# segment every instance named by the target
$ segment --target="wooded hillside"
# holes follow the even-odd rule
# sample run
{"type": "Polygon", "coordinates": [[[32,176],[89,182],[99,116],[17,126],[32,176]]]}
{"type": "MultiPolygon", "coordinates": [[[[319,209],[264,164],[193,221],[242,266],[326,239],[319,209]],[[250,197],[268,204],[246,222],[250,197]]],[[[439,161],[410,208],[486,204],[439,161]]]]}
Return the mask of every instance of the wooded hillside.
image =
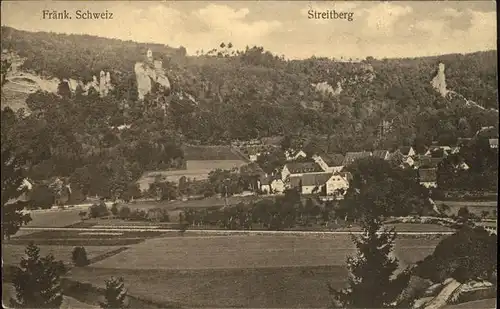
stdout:
{"type": "Polygon", "coordinates": [[[401,145],[429,144],[436,140],[443,144],[453,144],[458,137],[471,137],[482,126],[498,126],[498,113],[487,109],[498,109],[496,72],[497,68],[497,51],[408,59],[375,59],[369,57],[361,63],[344,62],[323,58],[313,58],[291,61],[267,51],[261,46],[238,50],[229,43],[214,42],[216,48],[207,52],[197,52],[198,56],[187,56],[184,48],[177,49],[162,45],[143,44],[83,35],[69,35],[49,33],[31,33],[2,26],[2,50],[14,51],[26,60],[20,69],[48,77],[71,78],[89,82],[101,70],[110,71],[114,91],[105,98],[77,93],[31,94],[26,101],[31,112],[30,116],[18,114],[20,130],[26,134],[25,143],[37,143],[43,146],[36,156],[40,166],[35,165],[33,172],[40,175],[72,175],[79,167],[89,169],[90,160],[105,174],[126,165],[118,162],[107,164],[104,156],[117,161],[117,153],[133,167],[134,172],[125,178],[130,180],[146,169],[179,167],[183,156],[179,146],[185,142],[207,144],[228,144],[231,140],[290,135],[299,144],[334,152],[392,148],[401,145]],[[134,63],[143,61],[148,48],[152,49],[155,59],[161,59],[173,89],[169,94],[154,92],[141,103],[137,98],[134,63]],[[486,109],[465,105],[463,101],[444,98],[430,85],[440,62],[445,63],[447,87],[478,103],[486,109]],[[130,129],[118,130],[119,125],[130,125],[130,129]]]}

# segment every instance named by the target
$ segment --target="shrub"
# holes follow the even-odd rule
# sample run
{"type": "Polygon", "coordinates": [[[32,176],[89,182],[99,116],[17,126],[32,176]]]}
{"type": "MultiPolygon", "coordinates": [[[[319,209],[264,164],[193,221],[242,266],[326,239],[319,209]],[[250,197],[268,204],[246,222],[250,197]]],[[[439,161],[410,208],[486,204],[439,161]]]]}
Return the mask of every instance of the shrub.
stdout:
{"type": "Polygon", "coordinates": [[[125,206],[124,206],[119,209],[118,216],[121,219],[129,219],[130,217],[131,211],[129,207],[125,206]]]}
{"type": "Polygon", "coordinates": [[[90,207],[89,209],[89,213],[91,218],[96,218],[106,216],[109,214],[108,210],[105,204],[103,203],[98,204],[100,205],[95,204],[90,207]]]}
{"type": "Polygon", "coordinates": [[[80,210],[79,215],[82,221],[86,219],[85,218],[87,217],[87,212],[83,211],[81,211],[80,210]]]}
{"type": "Polygon", "coordinates": [[[117,203],[113,203],[111,208],[111,212],[115,217],[118,213],[118,208],[117,203]]]}
{"type": "Polygon", "coordinates": [[[129,218],[132,220],[142,221],[147,219],[147,213],[143,210],[136,209],[132,211],[131,212],[129,218]]]}
{"type": "Polygon", "coordinates": [[[89,260],[88,260],[86,251],[84,247],[75,247],[72,253],[72,260],[75,266],[85,266],[89,264],[89,260]]]}

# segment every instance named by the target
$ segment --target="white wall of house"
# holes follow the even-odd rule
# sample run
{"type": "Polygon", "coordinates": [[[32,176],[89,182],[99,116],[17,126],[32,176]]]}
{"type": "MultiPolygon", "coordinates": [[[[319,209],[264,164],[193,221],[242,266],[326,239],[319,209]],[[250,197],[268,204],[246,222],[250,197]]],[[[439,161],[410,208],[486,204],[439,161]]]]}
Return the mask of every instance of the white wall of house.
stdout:
{"type": "Polygon", "coordinates": [[[326,183],[326,194],[328,195],[332,195],[338,190],[342,189],[346,190],[349,188],[349,184],[347,180],[341,176],[339,175],[333,175],[326,183]]]}
{"type": "Polygon", "coordinates": [[[250,155],[249,156],[249,160],[252,162],[256,162],[258,158],[258,154],[252,154],[250,155]]]}
{"type": "Polygon", "coordinates": [[[273,193],[280,193],[284,192],[285,188],[285,186],[282,180],[277,179],[272,181],[270,187],[273,193]]]}
{"type": "Polygon", "coordinates": [[[303,184],[301,191],[302,194],[308,194],[319,193],[321,192],[321,188],[318,188],[318,186],[304,186],[303,184]],[[316,192],[315,190],[316,188],[316,192]]]}
{"type": "Polygon", "coordinates": [[[285,165],[282,170],[281,173],[281,178],[283,182],[291,175],[291,173],[286,165],[285,165]]]}
{"type": "Polygon", "coordinates": [[[410,147],[409,151],[407,155],[409,156],[413,156],[417,154],[416,153],[414,149],[412,148],[414,147],[410,147]]]}
{"type": "Polygon", "coordinates": [[[420,182],[420,184],[427,188],[437,188],[437,183],[435,182],[420,182]]]}
{"type": "Polygon", "coordinates": [[[265,185],[261,185],[260,188],[261,191],[267,194],[270,194],[271,193],[271,189],[270,185],[266,184],[265,185]]]}
{"type": "Polygon", "coordinates": [[[414,166],[415,162],[413,158],[409,156],[405,158],[404,161],[405,162],[410,166],[414,166]]]}

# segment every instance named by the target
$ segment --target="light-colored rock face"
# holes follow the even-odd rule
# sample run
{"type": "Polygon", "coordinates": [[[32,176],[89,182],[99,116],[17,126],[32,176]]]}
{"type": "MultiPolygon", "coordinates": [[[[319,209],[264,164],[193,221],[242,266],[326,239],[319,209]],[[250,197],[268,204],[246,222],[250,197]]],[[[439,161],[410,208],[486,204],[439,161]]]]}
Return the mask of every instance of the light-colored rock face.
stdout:
{"type": "Polygon", "coordinates": [[[316,83],[318,84],[312,84],[312,85],[316,91],[321,93],[324,95],[338,95],[343,91],[342,86],[340,80],[338,83],[337,81],[337,85],[336,89],[332,89],[334,88],[326,82],[316,83]]]}
{"type": "Polygon", "coordinates": [[[154,60],[151,50],[148,50],[146,56],[147,61],[145,63],[141,62],[137,62],[134,67],[134,71],[136,76],[137,83],[138,97],[139,100],[143,100],[145,95],[151,92],[153,83],[158,83],[162,87],[164,91],[168,91],[171,89],[171,85],[168,79],[165,74],[162,64],[162,62],[158,60],[154,60]]]}
{"type": "Polygon", "coordinates": [[[144,64],[139,62],[135,64],[134,71],[136,76],[138,96],[139,100],[143,100],[145,95],[150,92],[152,87],[152,83],[144,64]]]}
{"type": "Polygon", "coordinates": [[[440,63],[438,69],[437,75],[432,79],[431,83],[434,89],[437,91],[444,97],[448,94],[449,90],[447,90],[446,80],[445,73],[445,65],[442,63],[440,63]]]}

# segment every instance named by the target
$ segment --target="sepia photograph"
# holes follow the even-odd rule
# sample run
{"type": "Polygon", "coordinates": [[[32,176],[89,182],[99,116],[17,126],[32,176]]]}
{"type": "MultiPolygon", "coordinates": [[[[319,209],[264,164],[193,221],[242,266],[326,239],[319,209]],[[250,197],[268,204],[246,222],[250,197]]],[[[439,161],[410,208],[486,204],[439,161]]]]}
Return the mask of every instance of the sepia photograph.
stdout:
{"type": "Polygon", "coordinates": [[[497,238],[499,114],[497,64],[497,2],[493,1],[25,1],[1,1],[1,160],[2,304],[3,308],[114,309],[155,309],[178,308],[215,309],[317,309],[321,308],[396,309],[495,309],[497,301],[497,238]]]}

